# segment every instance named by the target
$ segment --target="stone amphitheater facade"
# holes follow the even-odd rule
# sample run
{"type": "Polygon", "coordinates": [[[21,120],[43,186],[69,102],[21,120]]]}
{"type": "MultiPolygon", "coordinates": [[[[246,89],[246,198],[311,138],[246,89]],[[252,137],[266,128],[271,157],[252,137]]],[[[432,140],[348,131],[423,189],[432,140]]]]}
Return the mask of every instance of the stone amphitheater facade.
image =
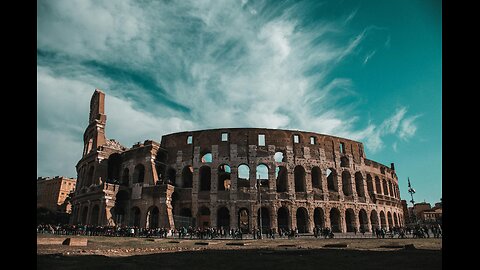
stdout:
{"type": "Polygon", "coordinates": [[[257,228],[298,228],[300,232],[312,232],[314,226],[329,227],[335,232],[371,231],[372,227],[392,227],[405,225],[397,177],[393,163],[388,167],[366,158],[362,143],[344,138],[303,131],[253,128],[228,128],[181,132],[162,136],[160,144],[150,139],[127,148],[114,140],[107,139],[105,135],[106,116],[104,112],[105,93],[96,89],[91,100],[89,125],[84,134],[84,147],[83,156],[76,166],[78,175],[76,190],[72,200],[73,208],[71,223],[98,225],[122,225],[152,228],[157,227],[172,228],[182,226],[237,228],[247,231],[257,228]]]}

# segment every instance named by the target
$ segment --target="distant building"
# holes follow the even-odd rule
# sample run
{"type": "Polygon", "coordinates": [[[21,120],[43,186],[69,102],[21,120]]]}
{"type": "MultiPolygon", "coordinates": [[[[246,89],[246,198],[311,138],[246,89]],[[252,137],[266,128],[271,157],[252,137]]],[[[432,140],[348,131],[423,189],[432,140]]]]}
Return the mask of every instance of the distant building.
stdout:
{"type": "Polygon", "coordinates": [[[61,176],[56,176],[52,178],[48,177],[39,177],[37,180],[37,208],[43,207],[55,212],[60,212],[71,213],[71,205],[68,200],[70,193],[74,191],[76,183],[76,178],[69,178],[61,176]]]}

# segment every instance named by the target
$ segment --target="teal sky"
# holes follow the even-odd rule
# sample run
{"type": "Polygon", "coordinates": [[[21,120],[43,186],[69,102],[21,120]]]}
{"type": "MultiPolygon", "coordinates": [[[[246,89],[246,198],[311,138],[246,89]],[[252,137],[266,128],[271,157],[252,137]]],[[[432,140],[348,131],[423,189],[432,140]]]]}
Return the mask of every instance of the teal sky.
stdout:
{"type": "Polygon", "coordinates": [[[191,130],[225,127],[245,127],[297,129],[339,136],[364,142],[367,158],[386,164],[395,163],[402,199],[411,200],[407,190],[407,176],[411,179],[417,201],[438,202],[442,196],[442,18],[441,1],[418,0],[414,1],[255,1],[249,0],[227,1],[61,1],[48,0],[37,2],[37,176],[63,175],[76,178],[75,165],[81,156],[83,132],[88,123],[89,100],[96,87],[106,92],[107,135],[128,147],[146,139],[160,140],[163,134],[191,130]]]}

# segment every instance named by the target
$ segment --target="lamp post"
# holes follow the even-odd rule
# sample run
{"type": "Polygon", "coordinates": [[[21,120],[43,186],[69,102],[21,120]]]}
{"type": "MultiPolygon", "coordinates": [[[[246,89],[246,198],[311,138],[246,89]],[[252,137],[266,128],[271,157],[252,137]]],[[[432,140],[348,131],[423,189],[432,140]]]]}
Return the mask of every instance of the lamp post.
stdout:
{"type": "Polygon", "coordinates": [[[416,222],[416,215],[414,207],[415,200],[414,202],[413,194],[416,192],[411,186],[411,184],[409,178],[408,179],[408,188],[409,186],[408,192],[409,192],[411,196],[411,201],[409,202],[411,202],[413,207],[413,211],[412,211],[413,213],[412,220],[415,224],[416,222]]]}

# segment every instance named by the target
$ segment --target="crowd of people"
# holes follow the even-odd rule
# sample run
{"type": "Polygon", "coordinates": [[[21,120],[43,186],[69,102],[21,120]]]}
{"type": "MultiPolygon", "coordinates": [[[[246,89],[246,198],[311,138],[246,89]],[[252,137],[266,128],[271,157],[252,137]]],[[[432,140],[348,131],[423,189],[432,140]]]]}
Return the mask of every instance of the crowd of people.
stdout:
{"type": "MultiPolygon", "coordinates": [[[[135,226],[103,226],[81,225],[60,224],[56,225],[52,224],[38,224],[36,233],[64,235],[106,236],[127,237],[178,238],[183,239],[187,238],[192,239],[235,239],[252,238],[254,239],[267,238],[275,239],[278,230],[274,228],[260,230],[255,228],[247,232],[235,228],[227,229],[222,227],[218,228],[210,227],[181,227],[177,229],[159,228],[143,228],[135,226]]],[[[381,238],[431,238],[442,238],[442,229],[440,224],[433,225],[417,225],[413,226],[385,228],[372,226],[372,237],[381,238]]],[[[316,238],[322,237],[326,239],[336,237],[331,228],[316,226],[313,230],[313,236],[316,238]]],[[[278,237],[292,239],[305,235],[306,234],[300,234],[298,228],[286,229],[288,228],[279,228],[278,231],[278,237]]],[[[357,232],[354,228],[354,234],[348,237],[365,237],[365,230],[361,227],[360,232],[361,236],[357,236],[357,232]]]]}

